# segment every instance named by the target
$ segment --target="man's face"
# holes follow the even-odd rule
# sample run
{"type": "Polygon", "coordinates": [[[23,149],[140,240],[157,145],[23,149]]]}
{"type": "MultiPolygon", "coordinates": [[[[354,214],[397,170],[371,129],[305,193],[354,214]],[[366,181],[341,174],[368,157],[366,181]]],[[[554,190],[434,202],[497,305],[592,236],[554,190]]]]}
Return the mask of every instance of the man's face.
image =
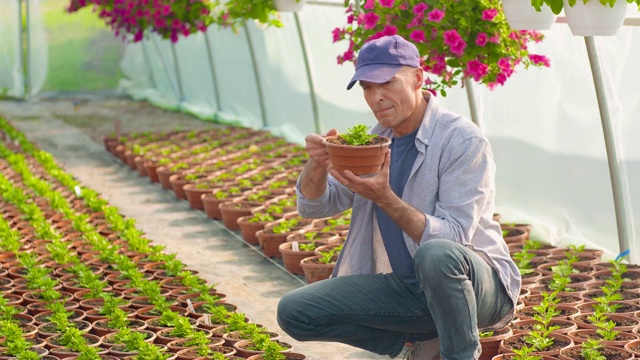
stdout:
{"type": "Polygon", "coordinates": [[[420,87],[421,81],[418,77],[417,70],[409,67],[403,67],[388,81],[384,83],[375,83],[362,80],[359,82],[363,90],[365,99],[379,123],[384,127],[399,130],[410,125],[405,122],[415,110],[417,106],[416,90],[420,87]]]}

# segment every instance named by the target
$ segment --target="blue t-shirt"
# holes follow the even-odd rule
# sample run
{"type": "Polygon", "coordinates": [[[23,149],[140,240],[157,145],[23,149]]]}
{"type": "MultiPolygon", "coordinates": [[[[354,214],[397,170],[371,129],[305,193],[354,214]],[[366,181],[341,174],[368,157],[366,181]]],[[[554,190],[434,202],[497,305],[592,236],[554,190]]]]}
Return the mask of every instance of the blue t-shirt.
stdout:
{"type": "MultiPolygon", "coordinates": [[[[417,279],[415,274],[414,263],[403,238],[403,230],[383,211],[379,207],[375,206],[376,215],[382,238],[389,260],[393,273],[400,277],[404,281],[410,283],[416,283],[417,279]]],[[[391,188],[397,196],[402,197],[403,191],[417,156],[418,151],[415,145],[415,140],[418,129],[407,135],[400,137],[394,137],[390,146],[391,152],[390,173],[389,180],[391,188]]]]}

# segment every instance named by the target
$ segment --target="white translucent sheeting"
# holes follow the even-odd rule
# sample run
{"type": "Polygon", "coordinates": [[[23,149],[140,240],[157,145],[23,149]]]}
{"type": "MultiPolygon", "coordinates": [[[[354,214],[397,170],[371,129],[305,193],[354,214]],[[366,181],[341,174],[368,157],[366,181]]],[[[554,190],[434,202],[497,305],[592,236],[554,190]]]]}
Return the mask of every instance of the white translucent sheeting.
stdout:
{"type": "Polygon", "coordinates": [[[0,1],[0,96],[6,95],[16,97],[22,97],[24,94],[24,85],[23,68],[21,64],[20,48],[21,44],[20,39],[20,12],[18,0],[0,1]]]}
{"type": "MultiPolygon", "coordinates": [[[[497,166],[497,211],[506,221],[530,222],[534,224],[532,237],[558,245],[579,244],[605,249],[608,257],[615,257],[619,250],[614,207],[601,121],[584,39],[572,35],[566,24],[555,24],[551,30],[545,31],[545,42],[530,45],[531,52],[547,55],[551,60],[552,68],[519,68],[507,84],[492,91],[474,83],[481,127],[491,141],[497,166]]],[[[317,105],[318,124],[315,123],[310,84],[293,14],[283,14],[284,29],[260,29],[249,23],[248,29],[258,72],[256,79],[250,47],[243,29],[238,34],[212,27],[207,32],[214,57],[216,85],[220,92],[216,115],[235,116],[245,125],[257,128],[265,126],[295,142],[303,143],[305,134],[335,128],[342,131],[358,123],[375,124],[358,85],[348,92],[346,86],[353,73],[353,64],[338,65],[335,58],[347,49],[347,42],[332,43],[331,30],[345,22],[344,8],[307,4],[304,10],[298,13],[317,105]]],[[[637,120],[640,104],[638,95],[640,48],[631,46],[640,42],[640,27],[623,27],[617,36],[596,38],[621,166],[630,188],[625,191],[629,205],[632,259],[640,260],[639,243],[635,229],[640,223],[640,125],[637,120]]],[[[183,103],[216,106],[213,99],[202,100],[202,96],[213,96],[210,67],[200,58],[192,66],[185,65],[186,71],[199,74],[198,89],[203,88],[197,97],[186,91],[183,103]]],[[[449,89],[447,98],[439,98],[443,107],[469,117],[470,113],[466,89],[449,89]]],[[[167,78],[160,66],[159,54],[153,53],[150,62],[154,78],[167,78]]],[[[201,49],[191,51],[189,45],[181,46],[179,58],[204,57],[201,49]]],[[[165,82],[155,82],[156,91],[172,95],[174,89],[165,82]]],[[[169,56],[167,42],[157,41],[164,44],[163,57],[169,56]]],[[[133,57],[128,55],[123,63],[131,63],[133,57]]]]}
{"type": "Polygon", "coordinates": [[[45,32],[45,28],[42,10],[44,0],[30,0],[27,2],[28,16],[28,34],[27,38],[29,69],[29,94],[33,96],[41,92],[46,79],[49,61],[48,41],[45,32]]]}

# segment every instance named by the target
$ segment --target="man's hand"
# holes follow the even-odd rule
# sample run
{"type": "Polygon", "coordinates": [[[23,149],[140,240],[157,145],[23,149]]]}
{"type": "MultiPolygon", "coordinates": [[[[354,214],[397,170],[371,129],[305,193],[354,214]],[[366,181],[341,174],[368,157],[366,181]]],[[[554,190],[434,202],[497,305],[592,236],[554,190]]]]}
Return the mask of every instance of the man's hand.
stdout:
{"type": "Polygon", "coordinates": [[[305,141],[305,148],[309,156],[313,161],[316,165],[324,167],[325,170],[328,170],[329,166],[329,156],[326,150],[326,148],[323,142],[324,137],[336,135],[338,130],[334,129],[330,129],[327,133],[323,135],[313,134],[306,136],[305,141]]]}
{"type": "Polygon", "coordinates": [[[384,162],[383,162],[381,171],[373,176],[359,177],[354,174],[349,170],[341,172],[331,168],[331,175],[344,185],[359,195],[373,201],[382,207],[383,204],[398,198],[389,186],[390,151],[386,151],[384,162]]]}
{"type": "Polygon", "coordinates": [[[374,202],[408,235],[417,243],[420,243],[422,235],[426,226],[426,215],[396,195],[390,187],[389,183],[390,163],[390,155],[391,151],[387,151],[382,169],[379,173],[369,177],[358,177],[348,170],[342,173],[334,169],[330,170],[332,175],[341,183],[357,194],[374,202]]]}
{"type": "Polygon", "coordinates": [[[337,135],[337,129],[332,129],[323,135],[312,134],[305,137],[305,148],[309,156],[309,159],[306,164],[301,177],[300,186],[301,191],[304,196],[310,199],[315,199],[321,196],[327,188],[327,178],[330,165],[329,156],[323,141],[323,137],[337,135]]]}

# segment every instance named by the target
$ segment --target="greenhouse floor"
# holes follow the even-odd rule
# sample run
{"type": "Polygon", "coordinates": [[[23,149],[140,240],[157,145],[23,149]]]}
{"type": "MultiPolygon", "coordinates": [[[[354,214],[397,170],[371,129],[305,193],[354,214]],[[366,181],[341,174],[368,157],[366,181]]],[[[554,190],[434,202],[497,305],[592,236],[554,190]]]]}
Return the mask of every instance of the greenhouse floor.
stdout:
{"type": "Polygon", "coordinates": [[[101,138],[114,130],[114,120],[120,120],[122,132],[202,128],[216,126],[187,115],[160,109],[149,104],[116,97],[96,98],[57,97],[42,99],[37,102],[0,101],[0,116],[4,116],[42,149],[51,153],[66,170],[85,185],[99,192],[125,216],[136,219],[138,225],[155,244],[166,245],[166,251],[174,254],[210,283],[217,284],[218,291],[227,295],[227,301],[236,305],[251,321],[262,324],[281,335],[283,340],[293,345],[295,351],[303,353],[310,359],[389,359],[356,348],[336,343],[312,342],[297,342],[286,335],[278,326],[276,320],[276,308],[279,298],[288,291],[304,285],[303,279],[289,273],[277,263],[262,256],[260,251],[243,243],[238,233],[227,230],[220,222],[209,219],[203,212],[191,209],[186,201],[178,200],[174,194],[149,181],[105,151],[101,138]]]}

